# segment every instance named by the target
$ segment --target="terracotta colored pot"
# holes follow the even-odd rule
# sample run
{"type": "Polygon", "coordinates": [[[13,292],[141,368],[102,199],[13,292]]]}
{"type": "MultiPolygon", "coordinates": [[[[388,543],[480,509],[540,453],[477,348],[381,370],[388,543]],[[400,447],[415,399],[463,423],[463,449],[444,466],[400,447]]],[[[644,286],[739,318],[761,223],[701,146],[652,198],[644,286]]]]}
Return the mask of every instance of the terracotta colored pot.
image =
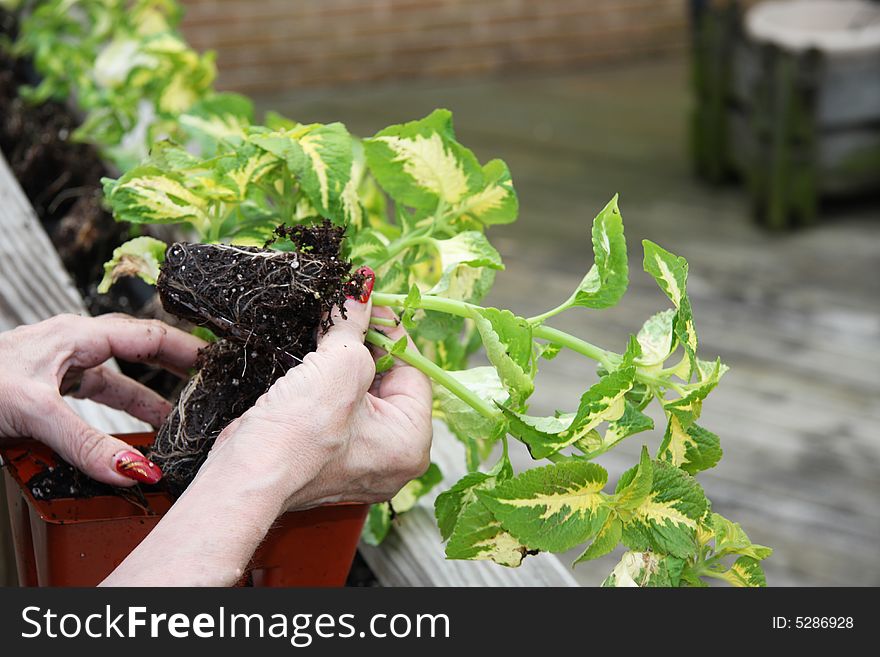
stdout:
{"type": "MultiPolygon", "coordinates": [[[[171,497],[161,493],[147,494],[151,513],[119,497],[107,496],[79,499],[36,500],[24,484],[35,474],[56,461],[55,454],[41,443],[24,441],[0,450],[5,467],[5,479],[20,584],[28,586],[93,586],[99,583],[145,538],[172,504],[171,497]]],[[[368,506],[360,504],[340,504],[284,514],[276,523],[252,559],[249,570],[254,586],[276,586],[332,587],[344,584],[352,563],[368,506]]],[[[151,445],[154,433],[138,433],[117,436],[131,445],[151,445]]]]}

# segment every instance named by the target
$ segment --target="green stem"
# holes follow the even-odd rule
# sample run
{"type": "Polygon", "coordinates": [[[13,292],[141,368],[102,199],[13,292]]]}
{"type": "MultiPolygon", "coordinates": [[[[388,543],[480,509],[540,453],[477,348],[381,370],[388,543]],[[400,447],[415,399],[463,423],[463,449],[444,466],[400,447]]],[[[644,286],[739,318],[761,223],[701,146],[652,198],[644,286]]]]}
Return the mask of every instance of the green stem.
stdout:
{"type": "MultiPolygon", "coordinates": [[[[533,328],[534,337],[544,339],[561,345],[599,362],[608,369],[613,368],[615,354],[567,333],[541,324],[533,328]]],[[[448,298],[427,295],[423,295],[418,305],[422,309],[438,311],[453,315],[464,317],[472,317],[472,313],[482,307],[473,304],[448,298]]],[[[376,292],[372,294],[373,304],[377,306],[393,306],[400,307],[405,304],[406,296],[402,295],[376,292]]]]}
{"type": "Polygon", "coordinates": [[[614,354],[583,340],[564,332],[545,325],[533,327],[533,333],[534,337],[540,338],[566,347],[574,351],[599,362],[607,369],[612,369],[614,365],[614,354]]]}
{"type": "Polygon", "coordinates": [[[434,240],[428,235],[413,235],[411,234],[403,238],[396,240],[386,247],[387,257],[388,260],[396,256],[406,249],[416,245],[432,242],[434,240]]]}
{"type": "Polygon", "coordinates": [[[527,320],[533,327],[541,324],[548,319],[556,315],[561,313],[570,308],[575,297],[573,294],[570,298],[558,306],[544,313],[528,318],[527,320]]]}
{"type": "MultiPolygon", "coordinates": [[[[468,318],[472,317],[472,311],[480,309],[480,306],[457,300],[428,295],[423,295],[419,303],[419,308],[438,311],[457,316],[468,318]]],[[[371,297],[375,306],[404,307],[407,295],[374,292],[371,297]]]]}
{"type": "Polygon", "coordinates": [[[372,316],[370,320],[370,324],[376,326],[380,326],[392,328],[398,327],[400,323],[392,319],[374,316],[372,316]]]}
{"type": "MultiPolygon", "coordinates": [[[[545,325],[533,326],[533,336],[565,347],[600,363],[607,369],[612,369],[618,364],[620,356],[572,335],[545,325]]],[[[438,311],[453,315],[467,318],[472,317],[473,312],[482,308],[480,306],[457,300],[429,295],[423,295],[417,307],[424,309],[438,311]]],[[[407,296],[400,294],[374,292],[372,296],[373,304],[379,306],[404,307],[407,296]]],[[[647,384],[669,387],[669,381],[640,372],[637,373],[637,380],[647,384]]]]}
{"type": "MultiPolygon", "coordinates": [[[[494,420],[499,417],[500,411],[476,395],[447,372],[413,349],[407,347],[405,351],[395,354],[396,357],[421,371],[434,381],[444,386],[479,413],[485,417],[494,420]]],[[[369,329],[366,335],[366,342],[382,348],[390,353],[395,341],[375,330],[369,329]]]]}

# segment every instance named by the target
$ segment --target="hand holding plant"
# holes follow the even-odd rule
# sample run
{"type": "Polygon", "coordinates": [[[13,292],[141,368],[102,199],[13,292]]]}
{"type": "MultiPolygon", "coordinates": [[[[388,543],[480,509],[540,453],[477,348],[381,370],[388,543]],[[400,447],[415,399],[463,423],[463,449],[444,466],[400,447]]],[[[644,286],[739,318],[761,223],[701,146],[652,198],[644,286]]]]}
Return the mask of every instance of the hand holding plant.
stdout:
{"type": "MultiPolygon", "coordinates": [[[[336,311],[331,328],[318,339],[318,348],[280,379],[247,412],[220,434],[205,466],[221,460],[233,468],[247,467],[256,481],[278,481],[277,490],[287,490],[285,509],[294,510],[335,502],[379,502],[392,498],[406,483],[424,473],[429,463],[428,455],[431,438],[431,391],[428,379],[416,369],[401,363],[376,377],[374,358],[363,342],[371,311],[370,302],[347,301],[345,319],[336,311]]],[[[402,327],[395,330],[394,336],[406,338],[402,327]]]]}
{"type": "Polygon", "coordinates": [[[181,376],[186,376],[204,342],[185,332],[154,320],[138,320],[124,315],[106,315],[96,318],[86,318],[73,315],[60,315],[34,325],[20,327],[0,335],[0,360],[6,364],[0,373],[0,439],[28,436],[44,442],[70,463],[96,480],[117,486],[130,487],[137,482],[156,483],[162,474],[158,468],[124,442],[90,426],[63,402],[62,395],[84,398],[121,410],[154,426],[162,425],[172,405],[149,388],[104,365],[111,358],[159,365],[181,376]]]}

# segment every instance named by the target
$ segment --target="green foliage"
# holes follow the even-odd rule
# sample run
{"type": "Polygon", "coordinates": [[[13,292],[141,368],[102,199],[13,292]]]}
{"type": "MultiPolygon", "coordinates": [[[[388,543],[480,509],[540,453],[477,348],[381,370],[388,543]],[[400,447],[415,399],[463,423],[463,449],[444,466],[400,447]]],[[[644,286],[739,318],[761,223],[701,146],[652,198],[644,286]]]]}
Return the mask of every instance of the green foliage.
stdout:
{"type": "Polygon", "coordinates": [[[17,54],[30,56],[42,80],[38,86],[23,91],[35,103],[51,98],[59,100],[75,98],[86,119],[73,137],[99,145],[108,159],[124,170],[140,161],[154,141],[164,135],[183,140],[187,137],[186,125],[177,119],[189,110],[204,114],[208,106],[199,104],[215,96],[212,86],[216,73],[213,53],[198,54],[185,43],[177,29],[181,12],[174,0],[49,0],[38,3],[24,19],[14,50],[17,54]]]}

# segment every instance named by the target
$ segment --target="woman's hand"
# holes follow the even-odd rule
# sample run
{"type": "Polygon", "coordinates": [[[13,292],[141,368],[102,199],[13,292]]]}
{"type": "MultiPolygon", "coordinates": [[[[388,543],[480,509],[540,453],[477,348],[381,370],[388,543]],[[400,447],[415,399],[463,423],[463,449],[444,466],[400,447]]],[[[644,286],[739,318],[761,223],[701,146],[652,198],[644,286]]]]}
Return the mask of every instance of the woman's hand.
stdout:
{"type": "MultiPolygon", "coordinates": [[[[206,463],[208,470],[220,464],[229,469],[247,469],[254,478],[273,483],[269,485],[283,496],[283,508],[298,509],[339,501],[377,502],[390,499],[405,483],[422,474],[428,466],[432,432],[431,417],[432,399],[430,382],[420,371],[397,360],[394,366],[377,377],[373,355],[363,343],[371,315],[371,302],[347,301],[345,320],[336,311],[331,328],[318,338],[318,348],[276,383],[256,404],[220,435],[206,463]]],[[[384,331],[394,340],[406,335],[402,327],[384,331]]],[[[392,318],[391,312],[381,308],[379,314],[392,318]]]]}
{"type": "MultiPolygon", "coordinates": [[[[318,349],[274,384],[258,403],[223,431],[193,482],[150,534],[105,581],[103,585],[152,586],[232,585],[240,579],[251,556],[281,512],[337,501],[371,502],[390,499],[407,481],[422,474],[428,466],[431,437],[431,388],[426,376],[401,362],[377,377],[373,356],[363,342],[371,311],[371,303],[347,302],[347,320],[335,314],[333,327],[319,339],[318,349]]],[[[395,340],[405,334],[401,327],[387,332],[395,340]]]]}
{"type": "Polygon", "coordinates": [[[112,357],[130,361],[157,364],[181,376],[186,376],[204,342],[195,337],[156,320],[141,320],[122,315],[105,315],[94,318],[71,315],[60,315],[37,324],[20,327],[0,335],[0,439],[30,437],[44,442],[69,462],[96,480],[117,486],[132,486],[138,481],[154,483],[162,476],[159,469],[125,443],[90,426],[63,401],[62,395],[85,398],[128,413],[158,428],[170,410],[170,403],[151,389],[102,364],[112,357]]]}

